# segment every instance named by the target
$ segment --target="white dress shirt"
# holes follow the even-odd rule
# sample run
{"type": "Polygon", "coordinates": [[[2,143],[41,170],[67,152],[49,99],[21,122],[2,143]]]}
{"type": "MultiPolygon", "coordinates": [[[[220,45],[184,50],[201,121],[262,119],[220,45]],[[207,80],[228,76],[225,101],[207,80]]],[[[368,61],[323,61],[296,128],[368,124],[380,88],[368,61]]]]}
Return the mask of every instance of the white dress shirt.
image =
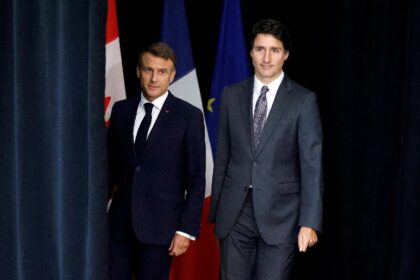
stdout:
{"type": "Polygon", "coordinates": [[[140,102],[137,111],[134,125],[133,134],[133,143],[135,142],[136,136],[141,123],[146,113],[144,106],[145,103],[151,103],[154,105],[152,111],[151,115],[152,115],[151,123],[148,131],[147,136],[148,137],[154,125],[166,99],[168,95],[168,92],[167,92],[161,96],[150,102],[143,96],[143,93],[141,96],[140,102]]]}
{"type": "Polygon", "coordinates": [[[268,91],[266,95],[267,103],[267,114],[266,118],[268,118],[269,112],[270,112],[275,98],[279,87],[284,77],[284,72],[282,72],[279,77],[274,80],[270,83],[266,85],[261,82],[256,76],[254,76],[254,80],[253,99],[253,109],[252,114],[254,114],[256,104],[257,100],[260,95],[261,89],[264,85],[268,87],[268,91]]]}
{"type": "MultiPolygon", "coordinates": [[[[150,102],[141,94],[141,98],[138,107],[135,120],[133,131],[133,143],[135,142],[136,136],[141,123],[146,113],[144,106],[145,103],[151,103],[154,105],[152,111],[151,115],[152,115],[151,123],[148,131],[147,136],[148,137],[152,129],[165,102],[168,96],[168,90],[166,93],[161,96],[150,102]]],[[[175,232],[179,234],[190,239],[190,240],[194,240],[197,239],[193,236],[186,233],[179,231],[175,232]]]]}

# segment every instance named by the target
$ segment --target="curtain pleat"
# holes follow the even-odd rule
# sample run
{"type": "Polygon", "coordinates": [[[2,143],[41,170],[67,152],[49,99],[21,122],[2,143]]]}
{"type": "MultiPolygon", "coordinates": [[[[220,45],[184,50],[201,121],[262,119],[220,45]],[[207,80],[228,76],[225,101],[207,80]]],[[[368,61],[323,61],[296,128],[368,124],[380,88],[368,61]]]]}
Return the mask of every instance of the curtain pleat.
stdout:
{"type": "Polygon", "coordinates": [[[106,2],[97,0],[87,1],[18,1],[6,0],[1,3],[0,102],[0,145],[1,149],[0,176],[1,191],[0,200],[0,279],[106,279],[107,243],[106,213],[105,130],[103,113],[105,58],[105,30],[106,2]]]}

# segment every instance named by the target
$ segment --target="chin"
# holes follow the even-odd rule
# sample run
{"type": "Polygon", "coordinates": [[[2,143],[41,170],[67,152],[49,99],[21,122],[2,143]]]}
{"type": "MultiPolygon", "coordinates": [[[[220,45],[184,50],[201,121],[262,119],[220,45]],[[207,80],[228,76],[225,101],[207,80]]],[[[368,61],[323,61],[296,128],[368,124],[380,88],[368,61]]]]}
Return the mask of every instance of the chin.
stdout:
{"type": "Polygon", "coordinates": [[[264,79],[270,79],[274,76],[273,75],[272,73],[263,73],[265,74],[261,75],[264,79]]]}

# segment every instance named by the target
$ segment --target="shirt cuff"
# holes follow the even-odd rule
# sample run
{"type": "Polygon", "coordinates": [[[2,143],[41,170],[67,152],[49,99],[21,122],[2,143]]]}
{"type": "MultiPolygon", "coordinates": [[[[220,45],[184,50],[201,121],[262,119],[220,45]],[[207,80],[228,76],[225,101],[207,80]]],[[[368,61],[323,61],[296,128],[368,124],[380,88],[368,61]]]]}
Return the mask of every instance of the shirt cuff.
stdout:
{"type": "Polygon", "coordinates": [[[185,237],[186,237],[191,240],[195,241],[197,239],[193,236],[188,234],[181,231],[176,231],[176,233],[185,237]]]}

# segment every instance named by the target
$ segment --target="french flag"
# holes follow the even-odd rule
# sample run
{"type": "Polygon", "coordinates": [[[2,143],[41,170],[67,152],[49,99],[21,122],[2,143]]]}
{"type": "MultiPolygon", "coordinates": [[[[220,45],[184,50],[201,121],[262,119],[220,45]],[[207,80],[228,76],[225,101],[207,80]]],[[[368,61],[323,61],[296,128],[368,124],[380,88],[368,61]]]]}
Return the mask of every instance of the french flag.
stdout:
{"type": "MultiPolygon", "coordinates": [[[[181,0],[163,0],[163,7],[161,37],[161,41],[166,43],[173,48],[177,56],[176,75],[175,80],[170,87],[171,92],[176,96],[190,103],[203,111],[202,103],[199,86],[193,59],[186,14],[184,2],[181,0]]],[[[171,272],[170,279],[175,280],[213,280],[218,278],[218,269],[219,265],[218,254],[218,244],[213,232],[213,225],[209,224],[207,220],[210,205],[211,183],[211,178],[213,170],[213,157],[206,127],[205,143],[206,141],[206,188],[201,231],[199,239],[190,243],[190,246],[185,255],[173,258],[173,262],[171,272]]]]}

